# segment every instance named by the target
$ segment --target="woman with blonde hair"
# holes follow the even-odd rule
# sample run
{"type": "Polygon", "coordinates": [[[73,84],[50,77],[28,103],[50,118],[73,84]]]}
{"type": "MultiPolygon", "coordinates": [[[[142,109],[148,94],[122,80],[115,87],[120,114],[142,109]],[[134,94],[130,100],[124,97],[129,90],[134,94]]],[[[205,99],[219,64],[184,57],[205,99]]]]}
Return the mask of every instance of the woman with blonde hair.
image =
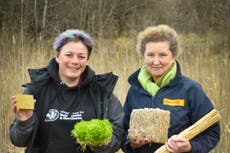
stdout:
{"type": "MultiPolygon", "coordinates": [[[[125,115],[124,120],[124,127],[128,135],[129,124],[131,112],[135,109],[146,108],[158,108],[170,111],[170,126],[168,130],[168,140],[166,143],[167,150],[171,153],[180,153],[184,152],[201,153],[207,153],[216,146],[219,141],[220,135],[220,128],[218,123],[208,129],[190,141],[183,138],[177,137],[177,134],[193,124],[214,108],[210,100],[200,85],[195,81],[187,77],[182,75],[180,65],[177,60],[178,49],[177,38],[177,34],[175,30],[167,25],[159,25],[157,26],[149,27],[147,28],[139,34],[138,39],[137,48],[143,56],[144,60],[144,65],[130,76],[129,79],[130,86],[124,106],[125,115]]],[[[123,151],[126,153],[152,153],[164,144],[152,142],[139,133],[135,139],[127,138],[123,146],[123,151]]]]}

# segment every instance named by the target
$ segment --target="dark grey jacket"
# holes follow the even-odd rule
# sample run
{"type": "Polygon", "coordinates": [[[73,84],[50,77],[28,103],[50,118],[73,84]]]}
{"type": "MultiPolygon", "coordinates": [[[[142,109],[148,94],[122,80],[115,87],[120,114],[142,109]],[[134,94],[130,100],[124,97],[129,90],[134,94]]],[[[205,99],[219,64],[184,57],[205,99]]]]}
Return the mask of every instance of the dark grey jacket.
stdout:
{"type": "MultiPolygon", "coordinates": [[[[124,113],[120,102],[117,98],[113,93],[114,87],[118,78],[118,77],[110,73],[98,75],[94,75],[96,73],[87,66],[85,71],[82,75],[82,82],[79,88],[83,88],[81,89],[88,92],[79,92],[79,98],[88,96],[81,96],[88,93],[90,96],[95,97],[93,102],[93,106],[96,112],[97,118],[102,119],[108,119],[113,125],[113,135],[110,143],[106,146],[99,147],[93,149],[93,152],[98,153],[113,153],[119,150],[124,132],[123,125],[123,117],[124,113]]],[[[61,86],[60,82],[61,82],[58,76],[58,66],[55,60],[56,59],[52,59],[49,64],[46,68],[29,70],[30,77],[32,82],[22,86],[26,87],[23,94],[33,94],[36,100],[36,103],[34,113],[32,117],[26,121],[22,122],[15,119],[10,128],[10,138],[12,143],[17,146],[22,147],[27,147],[26,153],[34,153],[39,152],[39,146],[37,140],[39,135],[38,130],[41,122],[41,118],[42,110],[46,109],[47,105],[43,103],[41,99],[45,99],[44,94],[47,90],[47,86],[49,86],[51,81],[54,81],[61,86]]]]}

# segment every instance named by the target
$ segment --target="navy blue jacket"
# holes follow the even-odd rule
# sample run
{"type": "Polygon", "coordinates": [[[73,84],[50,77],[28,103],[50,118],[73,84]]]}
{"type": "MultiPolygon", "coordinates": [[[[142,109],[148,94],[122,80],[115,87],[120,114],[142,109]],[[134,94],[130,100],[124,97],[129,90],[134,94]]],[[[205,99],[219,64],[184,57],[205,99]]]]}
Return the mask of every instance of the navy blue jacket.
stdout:
{"type": "MultiPolygon", "coordinates": [[[[214,108],[212,104],[200,85],[196,82],[182,75],[179,64],[177,62],[177,73],[175,79],[167,85],[163,87],[158,91],[153,98],[145,89],[143,89],[137,78],[140,71],[140,69],[133,73],[129,78],[130,88],[128,92],[124,106],[125,115],[124,120],[124,127],[127,133],[129,126],[130,115],[133,109],[148,108],[158,108],[170,111],[170,126],[168,130],[168,137],[179,133],[193,124],[211,110],[214,108]],[[177,104],[175,106],[164,104],[165,99],[173,100],[177,104]],[[177,102],[178,99],[182,100],[182,104],[177,102]]],[[[191,140],[190,141],[192,148],[192,153],[207,153],[216,146],[219,140],[220,136],[220,128],[219,123],[214,125],[208,129],[191,140]]],[[[154,143],[150,145],[148,144],[138,149],[132,149],[129,144],[128,138],[124,143],[123,150],[126,153],[152,153],[163,144],[154,143]]]]}

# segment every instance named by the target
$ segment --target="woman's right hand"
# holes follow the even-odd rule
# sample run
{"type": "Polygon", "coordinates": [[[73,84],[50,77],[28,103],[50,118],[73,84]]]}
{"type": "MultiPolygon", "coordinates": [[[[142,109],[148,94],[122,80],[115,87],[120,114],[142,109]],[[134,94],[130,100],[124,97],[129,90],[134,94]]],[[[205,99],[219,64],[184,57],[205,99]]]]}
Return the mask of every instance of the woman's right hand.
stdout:
{"type": "MultiPolygon", "coordinates": [[[[12,98],[12,110],[14,113],[17,119],[17,120],[21,121],[25,121],[32,117],[33,113],[33,110],[29,109],[17,109],[16,102],[16,98],[14,95],[12,98]]],[[[37,100],[34,100],[34,104],[36,101],[37,100]]]]}
{"type": "Polygon", "coordinates": [[[139,134],[134,138],[136,139],[132,139],[128,140],[130,141],[130,146],[135,149],[139,148],[146,144],[149,144],[151,142],[146,138],[144,137],[140,134],[139,134]]]}

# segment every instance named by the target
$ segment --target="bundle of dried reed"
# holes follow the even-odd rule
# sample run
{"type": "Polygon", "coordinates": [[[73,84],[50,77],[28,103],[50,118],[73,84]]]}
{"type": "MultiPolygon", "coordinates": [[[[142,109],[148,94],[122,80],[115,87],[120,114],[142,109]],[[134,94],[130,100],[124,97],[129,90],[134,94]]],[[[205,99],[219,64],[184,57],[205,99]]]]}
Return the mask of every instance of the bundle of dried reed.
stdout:
{"type": "Polygon", "coordinates": [[[127,136],[131,139],[134,139],[140,134],[145,138],[153,142],[163,143],[167,141],[168,131],[169,126],[170,122],[170,112],[168,111],[162,110],[158,108],[157,109],[149,108],[146,108],[142,109],[137,109],[132,111],[130,121],[129,135],[127,136]]]}
{"type": "MultiPolygon", "coordinates": [[[[220,116],[219,112],[215,109],[214,109],[208,113],[199,120],[189,127],[180,133],[179,132],[178,137],[185,138],[188,140],[190,140],[202,132],[207,129],[214,124],[219,121],[221,117],[220,116]]],[[[165,145],[159,148],[159,149],[154,152],[156,153],[168,153],[168,152],[165,145]]]]}

